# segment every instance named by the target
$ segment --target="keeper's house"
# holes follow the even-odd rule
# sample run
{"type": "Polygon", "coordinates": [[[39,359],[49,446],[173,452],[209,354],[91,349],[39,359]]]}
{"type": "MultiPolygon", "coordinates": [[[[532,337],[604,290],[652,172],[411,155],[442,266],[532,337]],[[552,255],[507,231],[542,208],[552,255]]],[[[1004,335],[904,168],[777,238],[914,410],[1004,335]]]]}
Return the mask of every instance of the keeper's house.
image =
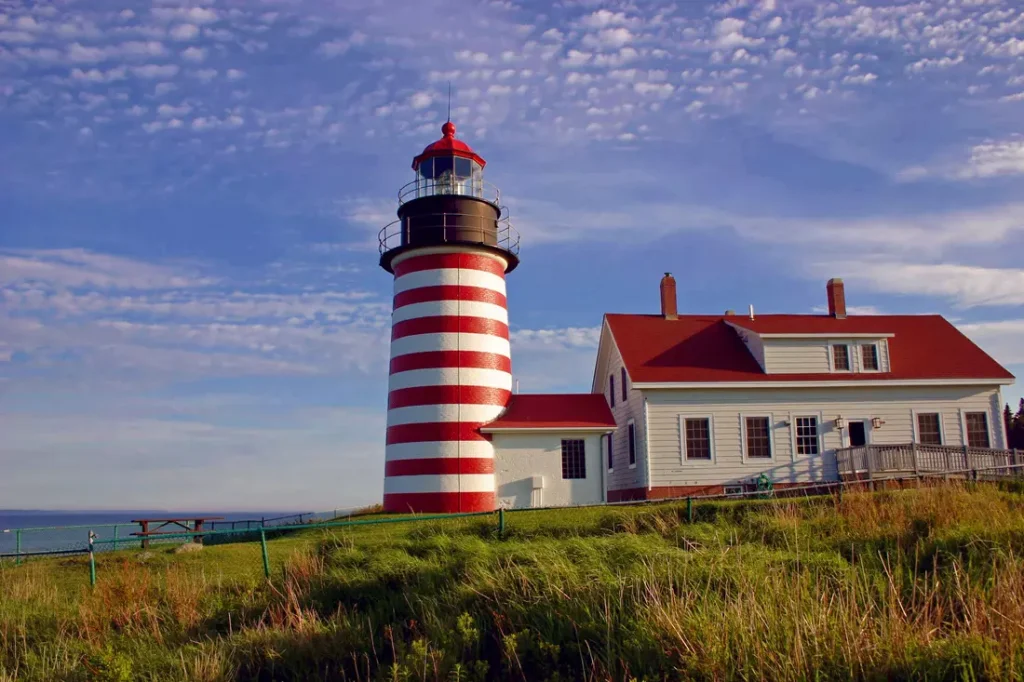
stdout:
{"type": "MultiPolygon", "coordinates": [[[[763,315],[727,313],[719,316],[677,314],[675,280],[668,273],[661,281],[661,315],[607,314],[604,319],[591,392],[604,394],[615,420],[615,431],[602,439],[608,502],[749,490],[763,472],[776,487],[811,482],[830,482],[865,468],[852,460],[874,446],[904,446],[932,470],[965,465],[969,453],[985,458],[1008,445],[1001,415],[1000,387],[1014,382],[1011,374],[939,315],[891,315],[847,316],[843,282],[835,278],[827,283],[828,315],[763,315]]],[[[992,461],[997,463],[1016,455],[997,453],[992,461]]]]}

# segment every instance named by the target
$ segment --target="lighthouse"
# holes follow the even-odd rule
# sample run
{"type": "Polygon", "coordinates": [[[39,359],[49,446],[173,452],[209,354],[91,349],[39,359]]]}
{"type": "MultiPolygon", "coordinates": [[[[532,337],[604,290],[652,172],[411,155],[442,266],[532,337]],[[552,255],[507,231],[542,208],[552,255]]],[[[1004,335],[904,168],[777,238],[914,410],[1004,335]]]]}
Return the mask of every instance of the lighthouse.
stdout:
{"type": "Polygon", "coordinates": [[[519,240],[500,201],[500,192],[482,179],[486,161],[456,137],[456,127],[450,120],[441,127],[442,137],[413,159],[414,180],[399,190],[398,219],[380,232],[380,266],[394,277],[383,509],[389,512],[468,512],[493,510],[496,506],[495,451],[489,435],[480,432],[480,427],[500,416],[513,394],[505,276],[518,265],[519,240]]]}

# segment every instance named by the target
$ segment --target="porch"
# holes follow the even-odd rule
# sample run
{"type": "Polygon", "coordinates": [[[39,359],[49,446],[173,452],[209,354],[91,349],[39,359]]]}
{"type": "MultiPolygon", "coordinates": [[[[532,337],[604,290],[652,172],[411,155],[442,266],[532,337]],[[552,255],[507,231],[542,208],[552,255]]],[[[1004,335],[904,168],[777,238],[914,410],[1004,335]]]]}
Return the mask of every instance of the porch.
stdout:
{"type": "Polygon", "coordinates": [[[955,477],[988,478],[999,478],[1024,477],[1024,451],[953,446],[926,445],[915,443],[901,444],[874,444],[836,449],[836,455],[839,475],[842,480],[879,480],[938,474],[955,477]]]}

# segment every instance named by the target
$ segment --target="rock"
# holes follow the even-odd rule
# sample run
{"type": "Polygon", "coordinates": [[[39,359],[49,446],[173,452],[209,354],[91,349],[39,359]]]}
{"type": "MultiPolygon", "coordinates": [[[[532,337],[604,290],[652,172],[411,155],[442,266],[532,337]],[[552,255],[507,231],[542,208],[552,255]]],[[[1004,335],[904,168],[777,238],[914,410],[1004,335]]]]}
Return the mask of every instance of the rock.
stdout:
{"type": "Polygon", "coordinates": [[[201,551],[204,545],[192,542],[188,542],[178,546],[174,548],[173,552],[176,554],[194,552],[201,551]]]}
{"type": "Polygon", "coordinates": [[[137,559],[140,563],[144,563],[151,559],[153,556],[152,552],[147,551],[143,551],[137,555],[137,559]]]}

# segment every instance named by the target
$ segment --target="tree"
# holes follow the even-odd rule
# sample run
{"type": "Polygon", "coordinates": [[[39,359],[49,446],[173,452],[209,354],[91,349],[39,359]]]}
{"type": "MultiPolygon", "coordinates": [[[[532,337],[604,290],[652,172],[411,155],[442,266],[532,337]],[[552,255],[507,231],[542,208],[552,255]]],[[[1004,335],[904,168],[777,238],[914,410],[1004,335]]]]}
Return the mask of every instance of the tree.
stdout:
{"type": "Polygon", "coordinates": [[[1003,415],[1006,429],[1008,443],[1008,447],[1012,449],[1024,449],[1024,398],[1022,398],[1016,415],[1011,412],[1010,406],[1006,404],[1003,415]]]}

